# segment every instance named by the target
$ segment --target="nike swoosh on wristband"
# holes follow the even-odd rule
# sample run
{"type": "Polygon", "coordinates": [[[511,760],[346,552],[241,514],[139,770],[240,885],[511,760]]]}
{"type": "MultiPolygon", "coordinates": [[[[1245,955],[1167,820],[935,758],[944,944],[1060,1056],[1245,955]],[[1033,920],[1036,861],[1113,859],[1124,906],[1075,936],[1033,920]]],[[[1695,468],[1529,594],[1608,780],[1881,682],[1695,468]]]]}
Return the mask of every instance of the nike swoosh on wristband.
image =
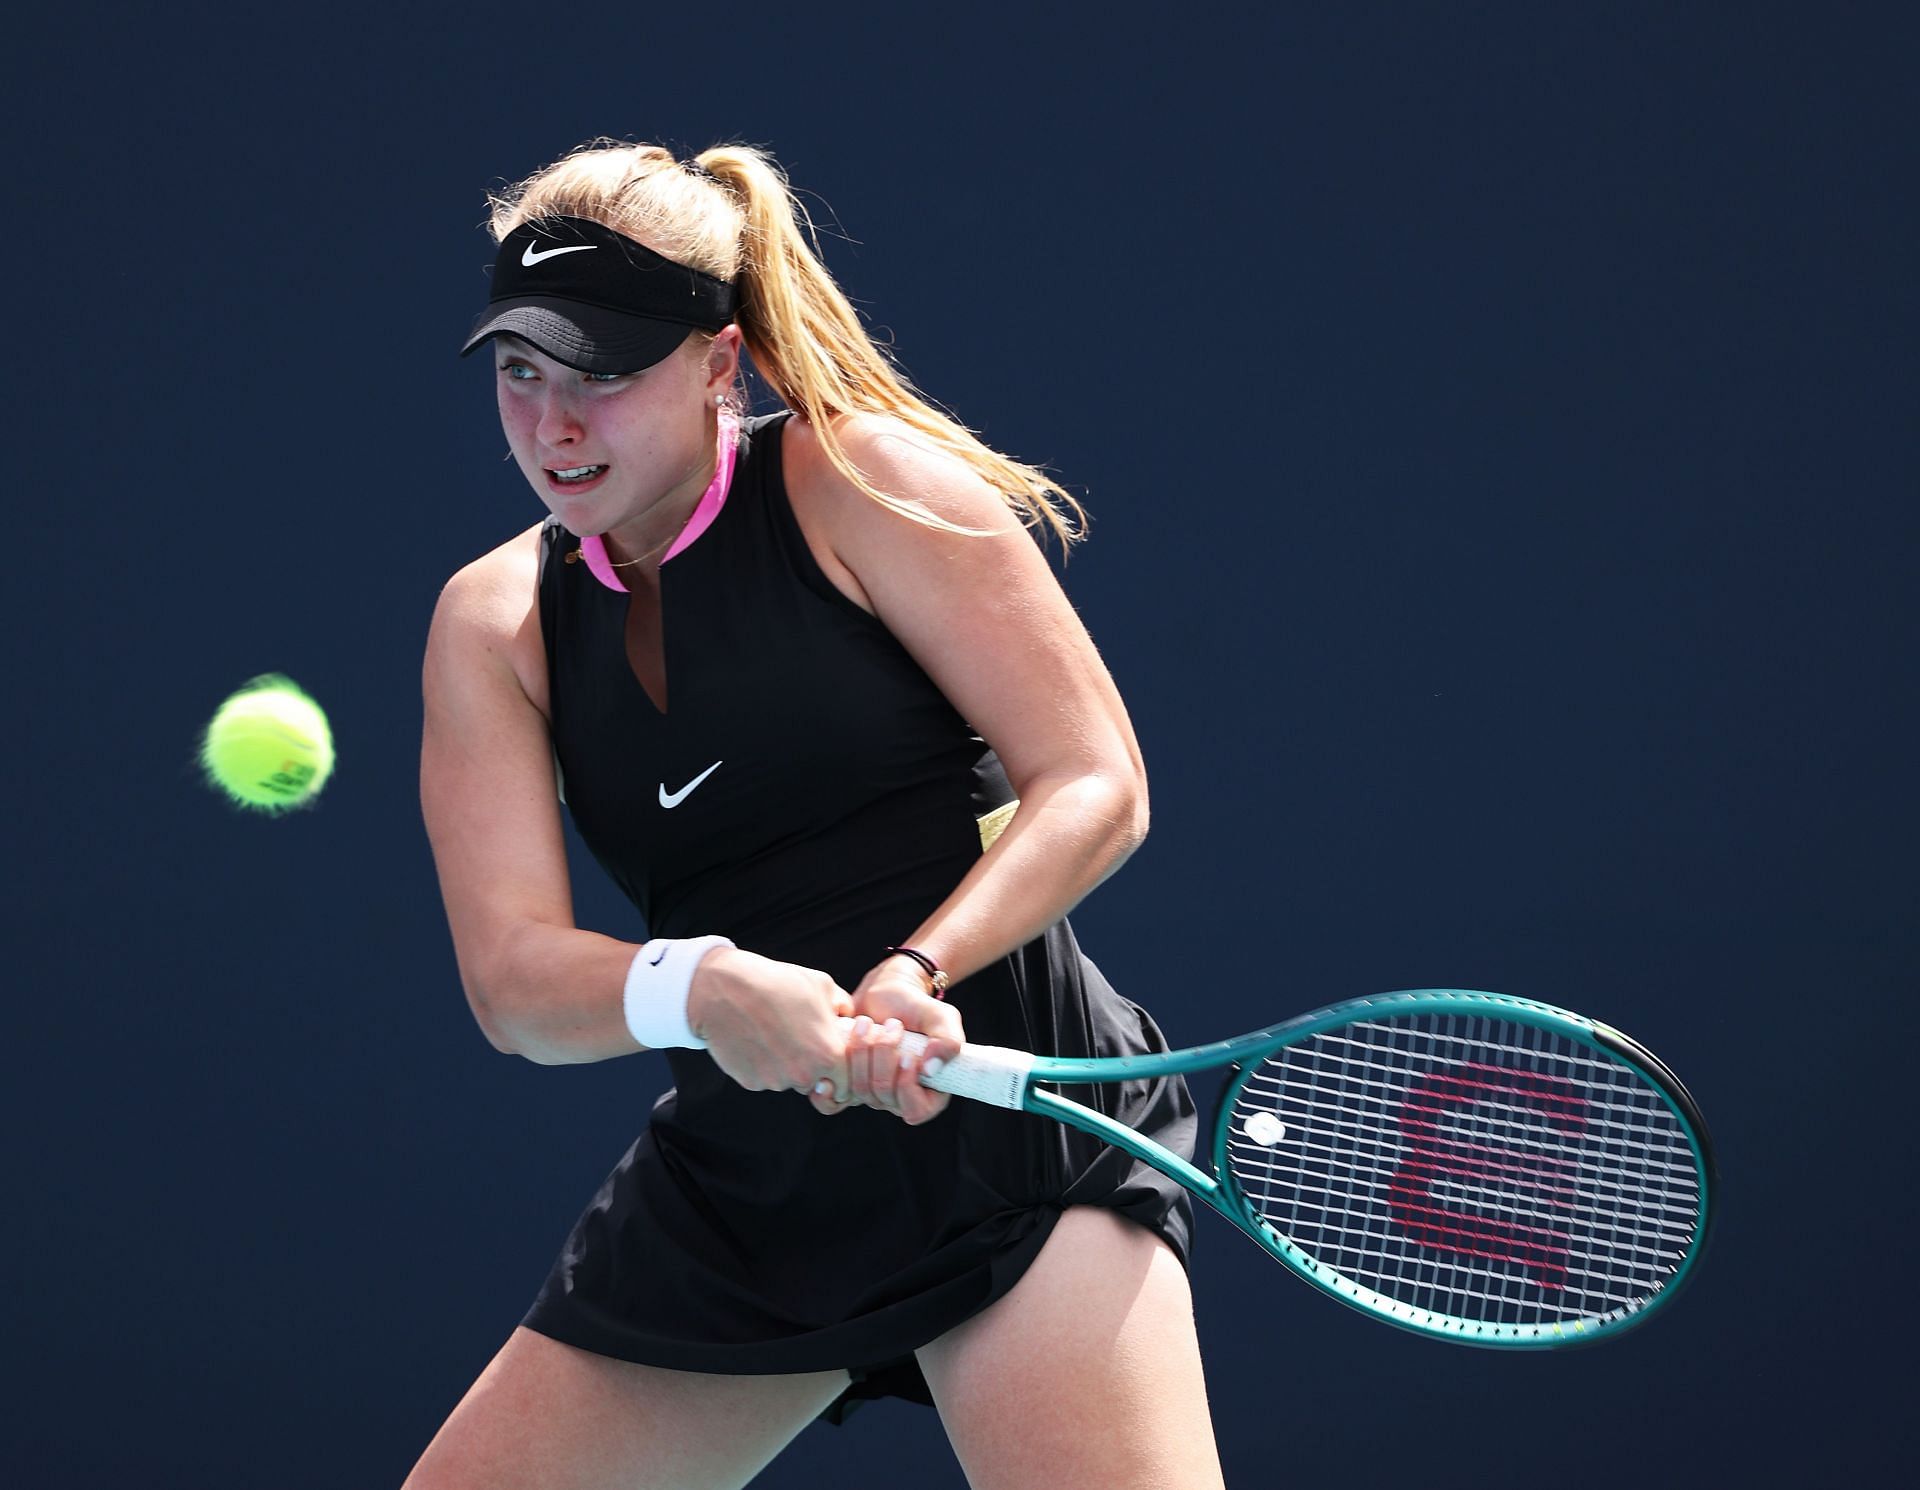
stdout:
{"type": "Polygon", "coordinates": [[[532,267],[544,260],[558,255],[581,251],[591,251],[598,245],[581,245],[565,246],[539,252],[535,251],[531,242],[526,245],[520,264],[525,267],[532,267]]]}
{"type": "Polygon", "coordinates": [[[676,792],[669,793],[664,784],[660,782],[658,790],[658,798],[661,808],[670,810],[678,806],[716,770],[723,762],[718,760],[676,792]]]}

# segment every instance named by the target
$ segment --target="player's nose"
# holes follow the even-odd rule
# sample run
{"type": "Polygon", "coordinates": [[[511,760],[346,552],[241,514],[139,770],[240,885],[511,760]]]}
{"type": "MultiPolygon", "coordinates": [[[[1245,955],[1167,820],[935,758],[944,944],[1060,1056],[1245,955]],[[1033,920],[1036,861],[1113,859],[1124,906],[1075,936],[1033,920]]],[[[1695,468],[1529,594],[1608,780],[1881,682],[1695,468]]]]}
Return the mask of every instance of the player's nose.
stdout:
{"type": "Polygon", "coordinates": [[[584,427],[574,404],[562,391],[547,391],[543,395],[539,418],[534,432],[542,444],[554,449],[577,440],[581,437],[584,427]]]}

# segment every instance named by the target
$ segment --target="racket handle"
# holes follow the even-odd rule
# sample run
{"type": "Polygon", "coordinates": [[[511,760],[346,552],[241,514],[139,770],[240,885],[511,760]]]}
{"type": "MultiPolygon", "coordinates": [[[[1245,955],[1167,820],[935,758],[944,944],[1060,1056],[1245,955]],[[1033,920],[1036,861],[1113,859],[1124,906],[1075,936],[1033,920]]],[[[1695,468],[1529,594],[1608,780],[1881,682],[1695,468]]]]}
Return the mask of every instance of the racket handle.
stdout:
{"type": "MultiPolygon", "coordinates": [[[[1035,1057],[1031,1053],[1003,1047],[969,1043],[934,1075],[921,1072],[918,1078],[921,1085],[998,1107],[1021,1110],[1035,1057]]],[[[924,1034],[908,1030],[901,1035],[900,1050],[917,1061],[929,1042],[924,1034]]],[[[839,1021],[844,1030],[851,1030],[853,1021],[844,1017],[839,1021]]]]}

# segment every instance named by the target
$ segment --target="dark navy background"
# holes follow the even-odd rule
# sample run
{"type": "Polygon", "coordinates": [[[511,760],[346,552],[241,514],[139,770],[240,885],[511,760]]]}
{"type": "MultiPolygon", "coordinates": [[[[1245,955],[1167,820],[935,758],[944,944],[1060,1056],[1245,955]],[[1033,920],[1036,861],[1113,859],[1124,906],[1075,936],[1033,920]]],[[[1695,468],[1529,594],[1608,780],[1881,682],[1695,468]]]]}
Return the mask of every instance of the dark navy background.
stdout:
{"type": "MultiPolygon", "coordinates": [[[[1572,1006],[1634,1031],[1678,1067],[1714,1121],[1726,1177],[1721,1232],[1696,1288],[1666,1317],[1611,1347],[1552,1359],[1463,1351],[1376,1326],[1298,1287],[1223,1224],[1204,1221],[1195,1271],[1202,1338],[1232,1486],[1872,1483],[1912,1456],[1910,1396],[1881,1362],[1905,1338],[1913,1228],[1915,338],[1913,36],[1902,5],[1498,4],[1179,8],[583,6],[58,7],[13,31],[8,211],[13,651],[7,1391],[0,1476],[23,1486],[392,1487],[531,1298],[559,1239],[664,1082],[654,1058],[549,1070],[491,1053],[464,1010],[417,806],[418,659],[443,578],[540,514],[495,426],[487,370],[453,354],[485,291],[482,193],[594,135],[770,145],[830,228],[826,258],[923,387],[1007,450],[1055,465],[1097,515],[1066,580],[1128,698],[1154,774],[1154,836],[1075,919],[1095,958],[1183,1044],[1216,1038],[1334,999],[1412,985],[1492,988],[1572,1006]],[[269,668],[291,673],[331,710],[340,766],[318,809],[277,823],[236,816],[196,781],[195,732],[230,688],[269,668]]],[[[763,1484],[961,1483],[931,1413],[890,1403],[804,1435],[763,1484]]],[[[581,923],[633,936],[634,918],[583,863],[581,923]]]]}

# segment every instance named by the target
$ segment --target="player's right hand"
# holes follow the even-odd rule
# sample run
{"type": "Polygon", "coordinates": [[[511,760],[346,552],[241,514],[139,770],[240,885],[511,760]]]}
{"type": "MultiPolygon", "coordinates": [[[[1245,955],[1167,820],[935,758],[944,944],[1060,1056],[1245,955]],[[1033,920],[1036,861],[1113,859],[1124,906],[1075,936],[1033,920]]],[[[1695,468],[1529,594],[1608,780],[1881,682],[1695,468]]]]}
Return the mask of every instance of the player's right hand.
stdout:
{"type": "Polygon", "coordinates": [[[850,1094],[847,1042],[839,1020],[853,1013],[852,997],[824,972],[768,958],[736,948],[721,947],[702,958],[688,992],[688,1020],[721,1070],[748,1091],[793,1090],[809,1094],[818,1108],[823,1100],[816,1090],[823,1081],[830,1083],[829,1094],[850,1094]]]}

